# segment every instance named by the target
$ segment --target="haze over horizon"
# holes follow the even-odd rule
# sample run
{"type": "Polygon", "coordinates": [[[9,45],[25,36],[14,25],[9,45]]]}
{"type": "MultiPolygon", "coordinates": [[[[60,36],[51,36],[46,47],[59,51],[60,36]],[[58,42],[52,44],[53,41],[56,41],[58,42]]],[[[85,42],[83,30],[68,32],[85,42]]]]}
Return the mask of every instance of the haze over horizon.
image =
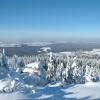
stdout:
{"type": "Polygon", "coordinates": [[[79,39],[87,39],[100,38],[100,0],[0,0],[0,40],[29,40],[33,39],[36,40],[49,40],[66,39],[70,38],[79,39]]]}

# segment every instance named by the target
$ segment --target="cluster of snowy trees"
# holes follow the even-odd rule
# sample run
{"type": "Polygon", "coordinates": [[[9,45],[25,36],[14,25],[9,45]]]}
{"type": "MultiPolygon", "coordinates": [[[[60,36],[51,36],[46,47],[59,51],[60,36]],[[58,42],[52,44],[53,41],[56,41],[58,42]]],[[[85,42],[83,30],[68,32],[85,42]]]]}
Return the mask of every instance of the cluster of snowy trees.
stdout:
{"type": "MultiPolygon", "coordinates": [[[[81,57],[83,58],[78,57],[77,55],[75,56],[53,56],[53,53],[50,52],[50,53],[38,55],[36,56],[26,56],[20,57],[16,55],[15,55],[12,57],[7,57],[4,50],[3,49],[3,53],[0,56],[0,78],[4,78],[2,77],[6,75],[6,74],[10,72],[11,74],[13,73],[9,71],[15,71],[17,76],[18,75],[19,75],[21,79],[21,75],[23,75],[23,71],[26,65],[33,62],[39,62],[43,65],[43,69],[41,68],[38,70],[44,70],[39,72],[41,72],[42,77],[38,76],[41,78],[44,77],[43,75],[46,77],[44,81],[48,82],[57,81],[62,81],[60,82],[68,84],[75,83],[84,83],[90,81],[96,81],[100,80],[100,60],[98,59],[92,59],[81,57]],[[47,74],[43,74],[42,75],[42,71],[44,73],[45,70],[45,73],[47,74]]],[[[24,80],[25,78],[27,76],[24,76],[24,80]]],[[[34,75],[30,77],[34,77],[34,75]]],[[[35,82],[37,80],[36,78],[35,82]]]]}

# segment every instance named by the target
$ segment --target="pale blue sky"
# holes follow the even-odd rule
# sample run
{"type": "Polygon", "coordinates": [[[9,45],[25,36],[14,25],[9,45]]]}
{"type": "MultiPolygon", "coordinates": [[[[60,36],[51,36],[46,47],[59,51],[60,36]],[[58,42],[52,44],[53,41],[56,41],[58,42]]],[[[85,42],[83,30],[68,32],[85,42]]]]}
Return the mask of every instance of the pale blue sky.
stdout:
{"type": "Polygon", "coordinates": [[[70,38],[87,38],[100,37],[100,0],[0,0],[0,39],[44,39],[70,38]]]}

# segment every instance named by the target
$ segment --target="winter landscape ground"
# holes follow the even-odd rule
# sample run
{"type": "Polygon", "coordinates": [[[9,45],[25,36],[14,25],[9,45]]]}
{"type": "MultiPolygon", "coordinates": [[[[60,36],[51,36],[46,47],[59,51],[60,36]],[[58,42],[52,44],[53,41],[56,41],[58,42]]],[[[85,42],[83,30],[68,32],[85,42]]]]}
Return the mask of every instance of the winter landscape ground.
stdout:
{"type": "Polygon", "coordinates": [[[62,88],[63,87],[59,86],[59,83],[53,84],[53,85],[51,84],[45,87],[37,88],[38,90],[37,89],[36,93],[32,94],[34,93],[28,93],[24,94],[20,92],[8,93],[1,93],[0,96],[0,100],[100,100],[100,82],[96,82],[98,83],[88,83],[84,85],[82,84],[75,85],[71,84],[73,85],[68,85],[62,88]]]}
{"type": "Polygon", "coordinates": [[[0,58],[0,72],[1,70],[0,77],[0,100],[100,100],[100,62],[99,58],[100,54],[100,49],[94,49],[90,51],[77,51],[73,52],[69,51],[56,53],[51,52],[51,48],[47,46],[48,47],[45,46],[40,49],[42,51],[39,54],[30,56],[21,56],[15,55],[11,56],[7,56],[5,50],[1,51],[0,58]]]}

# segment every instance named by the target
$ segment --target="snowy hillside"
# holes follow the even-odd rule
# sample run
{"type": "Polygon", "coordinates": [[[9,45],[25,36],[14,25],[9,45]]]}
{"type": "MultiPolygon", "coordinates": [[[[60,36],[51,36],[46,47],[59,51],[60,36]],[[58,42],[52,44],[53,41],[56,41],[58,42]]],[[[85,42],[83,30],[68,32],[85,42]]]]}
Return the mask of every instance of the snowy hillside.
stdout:
{"type": "Polygon", "coordinates": [[[84,51],[83,53],[91,55],[99,55],[100,57],[100,49],[94,49],[91,51],[84,51]]]}
{"type": "Polygon", "coordinates": [[[81,84],[75,85],[71,84],[73,85],[67,85],[63,87],[59,86],[61,84],[57,83],[52,85],[51,84],[46,87],[42,89],[40,89],[40,92],[39,92],[34,95],[33,96],[34,99],[38,99],[49,100],[79,100],[77,99],[84,100],[89,100],[94,99],[99,100],[100,98],[100,93],[99,95],[100,91],[100,82],[96,83],[92,83],[92,85],[85,85],[81,84]]]}
{"type": "Polygon", "coordinates": [[[0,55],[0,100],[39,100],[37,99],[44,100],[99,100],[100,98],[100,94],[99,96],[100,90],[100,61],[97,56],[93,57],[95,56],[90,57],[89,55],[85,56],[81,56],[81,51],[80,55],[74,52],[73,53],[69,52],[67,53],[65,52],[57,54],[53,53],[50,51],[43,52],[43,54],[36,56],[24,56],[20,57],[16,55],[12,57],[7,57],[4,48],[3,51],[0,55]]]}
{"type": "Polygon", "coordinates": [[[60,86],[60,83],[52,84],[50,84],[45,87],[38,87],[37,92],[34,94],[28,93],[24,94],[19,92],[9,93],[0,94],[0,100],[100,100],[100,82],[96,82],[98,83],[93,83],[89,84],[91,83],[88,84],[88,83],[84,85],[85,84],[72,85],[74,84],[68,85],[67,85],[63,87],[60,86]]]}

